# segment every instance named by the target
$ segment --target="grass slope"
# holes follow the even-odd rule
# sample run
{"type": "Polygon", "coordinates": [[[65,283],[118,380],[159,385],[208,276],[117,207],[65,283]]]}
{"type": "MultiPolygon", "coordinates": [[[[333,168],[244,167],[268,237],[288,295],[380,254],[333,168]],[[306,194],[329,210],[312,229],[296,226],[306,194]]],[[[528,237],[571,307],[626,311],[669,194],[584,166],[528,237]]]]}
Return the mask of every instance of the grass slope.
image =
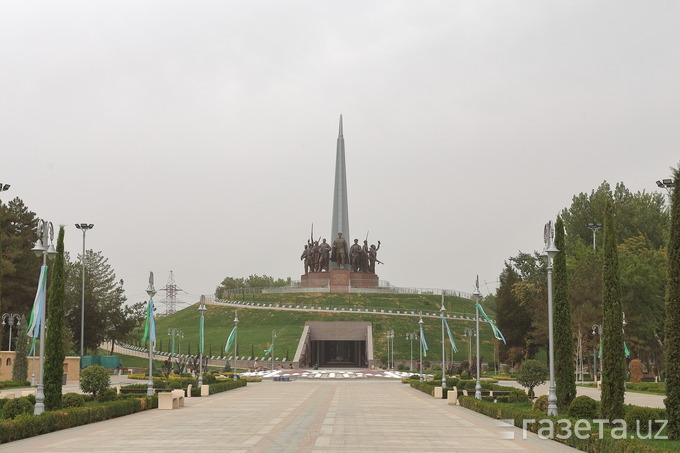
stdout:
{"type": "MultiPolygon", "coordinates": [[[[222,354],[226,340],[233,326],[234,312],[238,312],[239,323],[238,336],[239,355],[261,357],[271,343],[272,330],[276,330],[277,336],[274,357],[293,359],[305,321],[369,321],[373,323],[373,339],[376,358],[386,357],[387,351],[386,332],[391,329],[395,331],[394,346],[394,360],[410,360],[410,343],[406,338],[406,332],[418,332],[418,316],[393,316],[381,314],[308,312],[208,305],[205,317],[205,353],[217,356],[222,354]]],[[[299,304],[310,306],[362,306],[424,310],[438,310],[441,306],[441,296],[432,295],[382,294],[295,293],[291,294],[255,294],[254,301],[299,304]]],[[[184,337],[181,341],[181,352],[197,354],[199,316],[198,305],[194,305],[169,316],[157,318],[157,350],[167,351],[171,349],[170,337],[166,334],[169,328],[177,328],[183,331],[184,337]]],[[[425,360],[441,361],[441,319],[423,318],[425,334],[429,349],[425,360]]],[[[460,361],[468,359],[468,348],[467,337],[462,336],[464,327],[474,327],[474,322],[448,319],[459,352],[454,354],[454,360],[460,361]]],[[[490,326],[484,322],[480,322],[482,360],[493,362],[493,339],[490,326]]],[[[474,314],[474,305],[468,300],[447,295],[444,306],[451,312],[474,314]]],[[[418,353],[417,341],[413,343],[414,361],[417,361],[418,353]]],[[[450,344],[447,339],[447,361],[451,358],[450,344]]],[[[175,351],[179,352],[180,346],[176,338],[175,351]]],[[[253,300],[253,295],[247,295],[249,301],[253,300]]],[[[473,342],[473,357],[475,347],[473,342]]]]}

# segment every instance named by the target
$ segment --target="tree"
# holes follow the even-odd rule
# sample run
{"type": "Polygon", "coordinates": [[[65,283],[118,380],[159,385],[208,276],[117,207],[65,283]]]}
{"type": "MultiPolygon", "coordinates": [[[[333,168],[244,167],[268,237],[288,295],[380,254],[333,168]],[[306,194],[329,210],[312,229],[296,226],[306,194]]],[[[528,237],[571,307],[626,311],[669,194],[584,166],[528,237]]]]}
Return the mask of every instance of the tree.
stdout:
{"type": "Polygon", "coordinates": [[[37,238],[35,233],[36,215],[27,208],[18,197],[5,204],[0,203],[0,231],[2,231],[2,252],[0,256],[2,299],[2,311],[10,313],[29,313],[35,296],[41,261],[31,250],[37,238]]]}
{"type": "Polygon", "coordinates": [[[65,357],[63,343],[63,328],[65,291],[64,272],[64,225],[59,228],[57,247],[57,254],[54,260],[48,292],[49,296],[47,311],[47,321],[49,325],[45,347],[44,380],[45,410],[56,410],[62,408],[62,387],[63,365],[65,357]]]}
{"type": "MultiPolygon", "coordinates": [[[[125,305],[126,299],[124,292],[122,280],[117,281],[115,273],[102,253],[87,250],[85,256],[85,286],[84,351],[94,351],[104,341],[119,341],[132,331],[141,321],[144,317],[144,303],[139,303],[129,307],[125,305]]],[[[82,297],[82,261],[83,257],[79,255],[77,262],[67,262],[66,280],[67,282],[66,323],[73,335],[73,344],[80,350],[82,297]]]]}
{"type": "Polygon", "coordinates": [[[92,365],[81,370],[80,377],[80,387],[83,392],[92,394],[96,400],[98,394],[109,387],[110,383],[110,379],[108,371],[103,367],[99,365],[92,365]]]}
{"type": "Polygon", "coordinates": [[[509,264],[505,262],[505,267],[500,276],[500,284],[497,291],[496,306],[496,315],[498,327],[501,331],[506,339],[506,343],[501,352],[505,361],[508,359],[508,353],[516,348],[526,351],[527,346],[525,340],[527,333],[531,331],[531,319],[525,306],[521,306],[518,299],[513,291],[514,285],[521,281],[518,272],[509,264]]]}
{"type": "Polygon", "coordinates": [[[605,205],[604,222],[604,227],[602,303],[603,312],[602,337],[602,381],[601,402],[602,418],[609,420],[622,419],[624,415],[624,403],[626,372],[626,368],[622,329],[622,322],[621,293],[619,275],[616,230],[612,202],[608,201],[605,205]]]}
{"type": "Polygon", "coordinates": [[[562,219],[558,216],[555,225],[555,246],[560,252],[554,258],[554,304],[553,308],[555,377],[557,403],[557,407],[565,411],[576,395],[572,325],[568,292],[567,263],[565,248],[564,225],[562,219]]]}
{"type": "Polygon", "coordinates": [[[666,371],[666,394],[665,403],[668,420],[668,435],[670,440],[680,440],[680,165],[674,172],[674,180],[675,188],[672,193],[670,235],[668,246],[668,255],[667,274],[668,278],[665,309],[666,315],[664,349],[665,347],[666,371]]]}
{"type": "Polygon", "coordinates": [[[27,380],[28,374],[28,362],[27,358],[28,346],[28,339],[25,328],[25,318],[22,317],[21,322],[18,328],[15,353],[15,358],[12,371],[12,380],[17,381],[23,381],[27,380]]]}
{"type": "Polygon", "coordinates": [[[529,388],[528,394],[532,399],[534,396],[534,392],[533,390],[535,386],[545,383],[548,372],[547,367],[542,363],[536,360],[531,359],[523,362],[519,369],[517,376],[517,382],[524,387],[529,388]]]}
{"type": "Polygon", "coordinates": [[[240,294],[240,290],[243,288],[258,289],[264,288],[289,286],[291,282],[290,276],[286,279],[279,278],[275,280],[271,277],[264,274],[261,276],[253,274],[246,278],[241,277],[237,278],[231,277],[226,277],[216,289],[215,293],[217,298],[225,299],[234,294],[240,294]]]}

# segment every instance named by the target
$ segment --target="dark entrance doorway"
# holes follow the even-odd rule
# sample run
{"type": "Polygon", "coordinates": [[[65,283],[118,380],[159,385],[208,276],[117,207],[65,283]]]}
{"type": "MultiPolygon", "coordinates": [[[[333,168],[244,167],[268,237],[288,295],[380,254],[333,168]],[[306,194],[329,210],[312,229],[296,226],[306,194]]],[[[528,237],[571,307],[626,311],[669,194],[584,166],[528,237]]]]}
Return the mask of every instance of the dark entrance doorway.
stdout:
{"type": "Polygon", "coordinates": [[[311,342],[312,358],[319,367],[366,367],[368,363],[366,356],[366,341],[356,340],[319,340],[311,342]]]}

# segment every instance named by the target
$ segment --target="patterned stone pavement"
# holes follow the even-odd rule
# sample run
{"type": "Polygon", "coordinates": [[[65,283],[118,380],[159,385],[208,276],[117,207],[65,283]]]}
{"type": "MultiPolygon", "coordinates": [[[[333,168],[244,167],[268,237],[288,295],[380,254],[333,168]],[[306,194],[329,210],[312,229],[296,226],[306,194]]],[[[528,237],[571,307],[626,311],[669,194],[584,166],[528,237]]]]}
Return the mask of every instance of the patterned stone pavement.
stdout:
{"type": "Polygon", "coordinates": [[[513,427],[500,427],[498,421],[458,406],[452,407],[393,379],[299,379],[289,382],[265,381],[205,398],[187,398],[185,407],[168,411],[154,410],[23,440],[0,446],[0,451],[28,453],[135,452],[311,452],[318,453],[341,452],[495,452],[566,452],[575,450],[550,440],[542,440],[530,433],[527,439],[523,439],[521,431],[513,427]]]}

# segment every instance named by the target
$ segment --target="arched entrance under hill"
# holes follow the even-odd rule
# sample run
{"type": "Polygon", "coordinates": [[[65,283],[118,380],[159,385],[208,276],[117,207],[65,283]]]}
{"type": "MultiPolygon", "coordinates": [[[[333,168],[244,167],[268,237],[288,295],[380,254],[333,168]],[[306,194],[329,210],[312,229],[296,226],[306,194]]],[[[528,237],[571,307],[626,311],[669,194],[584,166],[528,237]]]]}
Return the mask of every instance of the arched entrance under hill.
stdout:
{"type": "Polygon", "coordinates": [[[373,355],[372,322],[333,322],[307,321],[299,342],[294,361],[294,366],[302,368],[325,367],[337,367],[368,368],[376,365],[373,355]]]}

